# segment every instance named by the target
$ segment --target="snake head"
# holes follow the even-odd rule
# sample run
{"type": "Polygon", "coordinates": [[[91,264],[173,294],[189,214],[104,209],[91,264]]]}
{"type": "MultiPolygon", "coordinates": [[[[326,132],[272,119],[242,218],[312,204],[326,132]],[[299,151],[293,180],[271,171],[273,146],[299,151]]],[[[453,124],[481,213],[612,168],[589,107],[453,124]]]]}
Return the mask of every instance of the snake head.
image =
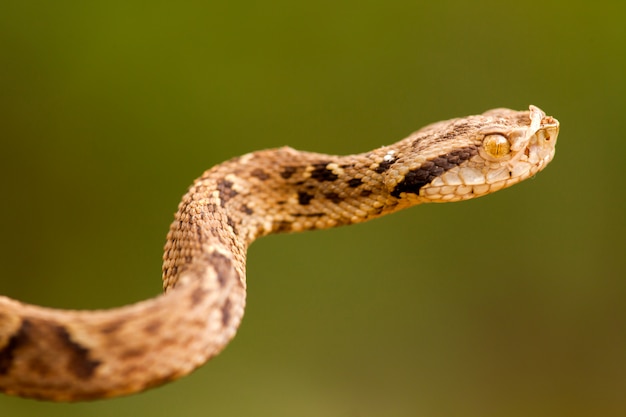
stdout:
{"type": "Polygon", "coordinates": [[[420,189],[419,196],[422,201],[438,202],[463,200],[481,196],[508,187],[532,176],[539,172],[553,159],[560,124],[555,118],[548,116],[538,107],[531,105],[528,111],[519,112],[507,109],[494,109],[476,117],[476,123],[482,126],[473,134],[472,142],[464,142],[469,154],[467,160],[442,173],[420,189]]]}

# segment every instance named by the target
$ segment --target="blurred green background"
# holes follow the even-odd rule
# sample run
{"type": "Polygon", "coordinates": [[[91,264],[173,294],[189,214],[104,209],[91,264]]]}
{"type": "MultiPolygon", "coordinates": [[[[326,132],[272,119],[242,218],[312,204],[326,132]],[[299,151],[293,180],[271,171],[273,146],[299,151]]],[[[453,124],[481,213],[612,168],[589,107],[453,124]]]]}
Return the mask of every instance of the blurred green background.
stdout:
{"type": "Polygon", "coordinates": [[[0,170],[2,237],[0,244],[0,293],[29,302],[67,308],[111,308],[159,293],[161,249],[179,199],[193,179],[214,164],[249,151],[284,145],[306,150],[342,154],[361,152],[394,142],[427,123],[501,107],[523,109],[534,103],[562,122],[556,160],[536,178],[492,196],[459,204],[425,205],[371,223],[329,231],[269,237],[253,245],[248,258],[249,302],[240,333],[223,353],[189,377],[167,386],[127,398],[79,404],[57,404],[0,396],[0,416],[508,416],[626,416],[626,202],[624,180],[626,93],[626,3],[617,1],[429,2],[408,1],[140,2],[42,2],[5,0],[0,5],[0,170]]]}

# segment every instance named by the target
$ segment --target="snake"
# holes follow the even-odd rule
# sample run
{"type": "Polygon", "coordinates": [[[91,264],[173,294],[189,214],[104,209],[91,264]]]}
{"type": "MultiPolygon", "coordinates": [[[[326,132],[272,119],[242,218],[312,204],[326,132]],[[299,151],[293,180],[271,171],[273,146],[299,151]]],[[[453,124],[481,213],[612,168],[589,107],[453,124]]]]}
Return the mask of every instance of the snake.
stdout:
{"type": "Polygon", "coordinates": [[[559,127],[558,120],[532,105],[525,112],[499,108],[477,115],[443,121],[429,125],[394,144],[360,154],[337,156],[295,150],[287,147],[257,151],[236,157],[209,169],[191,185],[178,207],[164,247],[162,274],[164,292],[156,297],[121,307],[101,310],[62,310],[28,304],[0,295],[0,392],[34,399],[65,402],[101,399],[131,394],[167,383],[190,373],[221,352],[234,336],[243,317],[246,298],[246,250],[255,239],[271,234],[315,230],[359,223],[423,203],[460,201],[486,195],[532,177],[553,159],[559,127]]]}

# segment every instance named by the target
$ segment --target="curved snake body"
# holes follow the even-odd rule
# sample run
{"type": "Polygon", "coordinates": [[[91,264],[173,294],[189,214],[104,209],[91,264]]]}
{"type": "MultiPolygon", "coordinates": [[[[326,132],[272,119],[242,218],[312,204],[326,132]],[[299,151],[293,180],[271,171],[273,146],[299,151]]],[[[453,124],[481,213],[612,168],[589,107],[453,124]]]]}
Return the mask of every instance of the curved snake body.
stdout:
{"type": "Polygon", "coordinates": [[[99,311],[56,310],[27,304],[0,296],[0,390],[9,394],[56,401],[77,401],[125,395],[165,383],[187,374],[220,352],[234,335],[243,316],[246,293],[245,266],[246,249],[253,240],[269,234],[320,229],[362,222],[420,203],[463,200],[488,194],[532,176],[547,165],[553,158],[559,123],[532,105],[529,111],[498,109],[480,115],[440,122],[426,127],[395,144],[358,155],[334,156],[297,151],[287,147],[250,153],[213,167],[196,180],[180,203],[164,249],[163,275],[164,295],[124,307],[99,311]]]}

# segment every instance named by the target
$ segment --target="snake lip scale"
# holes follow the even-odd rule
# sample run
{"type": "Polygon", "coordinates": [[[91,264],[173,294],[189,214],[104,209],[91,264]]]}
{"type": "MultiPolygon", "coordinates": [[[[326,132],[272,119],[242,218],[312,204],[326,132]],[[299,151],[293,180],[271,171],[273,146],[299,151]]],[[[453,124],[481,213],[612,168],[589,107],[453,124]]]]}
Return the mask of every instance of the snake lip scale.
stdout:
{"type": "Polygon", "coordinates": [[[191,372],[219,353],[234,336],[243,316],[246,295],[245,258],[247,248],[252,241],[268,234],[322,229],[362,222],[421,203],[459,201],[486,195],[532,177],[549,163],[554,155],[559,123],[534,105],[527,111],[496,109],[478,115],[444,121],[427,126],[395,144],[361,154],[338,156],[298,151],[287,147],[254,152],[229,160],[210,169],[194,182],[182,199],[167,237],[163,258],[163,294],[151,299],[114,309],[93,311],[53,309],[27,304],[0,295],[0,391],[12,395],[55,401],[74,401],[100,399],[135,393],[174,380],[191,372]]]}

